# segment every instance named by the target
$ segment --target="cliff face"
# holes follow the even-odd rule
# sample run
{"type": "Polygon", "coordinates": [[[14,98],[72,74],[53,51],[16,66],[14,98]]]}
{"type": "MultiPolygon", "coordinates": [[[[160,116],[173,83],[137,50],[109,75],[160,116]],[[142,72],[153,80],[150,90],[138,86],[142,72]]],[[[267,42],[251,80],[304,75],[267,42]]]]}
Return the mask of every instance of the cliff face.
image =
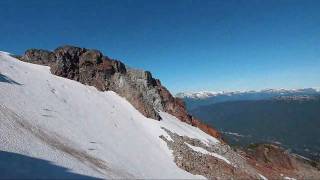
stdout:
{"type": "Polygon", "coordinates": [[[126,98],[132,105],[144,115],[149,118],[160,120],[161,118],[158,112],[160,111],[164,111],[173,115],[182,121],[191,125],[199,128],[212,136],[220,138],[220,134],[216,130],[205,124],[188,114],[184,102],[180,99],[173,97],[169,91],[163,86],[161,84],[160,80],[153,78],[151,73],[147,71],[133,69],[126,66],[121,62],[103,55],[100,51],[96,50],[82,48],[71,46],[65,46],[55,49],[53,52],[39,49],[28,49],[20,59],[23,61],[50,66],[53,74],[63,77],[81,82],[81,83],[93,86],[102,91],[111,90],[126,98]]]}

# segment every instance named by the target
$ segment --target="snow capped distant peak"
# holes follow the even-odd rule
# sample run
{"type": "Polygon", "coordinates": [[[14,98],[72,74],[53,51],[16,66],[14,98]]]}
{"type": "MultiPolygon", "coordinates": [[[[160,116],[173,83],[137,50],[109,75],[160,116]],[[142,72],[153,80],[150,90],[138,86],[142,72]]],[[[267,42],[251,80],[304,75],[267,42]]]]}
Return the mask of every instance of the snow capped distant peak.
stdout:
{"type": "Polygon", "coordinates": [[[254,91],[257,92],[269,92],[274,93],[289,92],[304,92],[311,91],[315,91],[315,89],[311,88],[294,89],[287,89],[283,88],[280,88],[276,89],[265,89],[258,91],[254,91]]]}
{"type": "Polygon", "coordinates": [[[236,91],[232,92],[226,91],[217,91],[219,92],[211,91],[201,91],[197,92],[186,92],[178,93],[177,92],[176,97],[183,98],[188,98],[203,99],[216,96],[221,95],[230,95],[234,94],[241,93],[241,91],[236,91]]]}
{"type": "Polygon", "coordinates": [[[320,92],[320,87],[314,87],[314,89],[318,92],[320,92]]]}
{"type": "Polygon", "coordinates": [[[176,97],[183,98],[187,98],[185,97],[192,98],[197,98],[199,99],[211,97],[219,94],[221,94],[224,92],[218,92],[204,91],[201,91],[197,92],[185,92],[176,94],[176,97]]]}

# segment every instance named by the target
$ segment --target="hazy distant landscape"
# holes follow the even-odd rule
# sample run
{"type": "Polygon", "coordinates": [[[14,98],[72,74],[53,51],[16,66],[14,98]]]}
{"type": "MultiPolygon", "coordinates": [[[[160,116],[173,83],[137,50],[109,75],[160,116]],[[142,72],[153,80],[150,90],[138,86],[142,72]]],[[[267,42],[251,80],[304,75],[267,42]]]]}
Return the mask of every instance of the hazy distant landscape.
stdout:
{"type": "Polygon", "coordinates": [[[315,90],[308,89],[308,90],[272,92],[272,94],[264,92],[256,93],[238,94],[219,97],[219,95],[212,97],[199,98],[186,97],[187,106],[194,107],[190,111],[193,115],[201,119],[219,129],[223,134],[225,139],[234,146],[245,147],[252,143],[274,143],[294,152],[309,158],[315,159],[319,159],[320,145],[320,139],[315,137],[320,137],[320,98],[319,93],[315,90]],[[211,105],[200,105],[212,101],[211,105]]]}

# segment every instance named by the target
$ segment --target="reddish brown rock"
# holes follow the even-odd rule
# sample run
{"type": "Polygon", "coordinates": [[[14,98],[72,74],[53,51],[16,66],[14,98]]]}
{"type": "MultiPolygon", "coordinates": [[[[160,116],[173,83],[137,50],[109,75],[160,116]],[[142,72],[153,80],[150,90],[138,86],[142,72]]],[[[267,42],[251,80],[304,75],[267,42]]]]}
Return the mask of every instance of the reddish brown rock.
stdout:
{"type": "Polygon", "coordinates": [[[304,159],[297,155],[292,154],[280,147],[272,144],[253,144],[248,147],[245,151],[243,155],[247,158],[247,162],[252,166],[261,172],[261,173],[269,179],[282,179],[285,177],[289,177],[297,179],[314,179],[320,176],[320,171],[315,166],[311,160],[304,159]]]}
{"type": "Polygon", "coordinates": [[[222,140],[221,138],[222,138],[220,133],[215,129],[204,123],[203,123],[199,120],[195,118],[192,118],[192,125],[197,127],[208,134],[221,140],[219,141],[223,141],[222,140]]]}

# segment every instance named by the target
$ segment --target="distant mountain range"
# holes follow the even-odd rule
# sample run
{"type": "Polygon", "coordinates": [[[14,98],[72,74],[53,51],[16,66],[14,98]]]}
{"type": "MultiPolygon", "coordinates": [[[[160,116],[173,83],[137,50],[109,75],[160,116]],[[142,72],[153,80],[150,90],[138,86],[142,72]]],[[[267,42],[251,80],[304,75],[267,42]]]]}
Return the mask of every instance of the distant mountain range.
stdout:
{"type": "Polygon", "coordinates": [[[266,89],[258,91],[245,91],[223,92],[211,92],[209,91],[191,92],[192,93],[184,92],[176,94],[176,97],[182,98],[185,102],[188,110],[191,110],[200,106],[208,105],[217,103],[230,101],[249,100],[259,100],[268,99],[279,96],[294,96],[311,95],[315,95],[320,94],[320,90],[315,88],[306,88],[302,89],[266,89]]]}

